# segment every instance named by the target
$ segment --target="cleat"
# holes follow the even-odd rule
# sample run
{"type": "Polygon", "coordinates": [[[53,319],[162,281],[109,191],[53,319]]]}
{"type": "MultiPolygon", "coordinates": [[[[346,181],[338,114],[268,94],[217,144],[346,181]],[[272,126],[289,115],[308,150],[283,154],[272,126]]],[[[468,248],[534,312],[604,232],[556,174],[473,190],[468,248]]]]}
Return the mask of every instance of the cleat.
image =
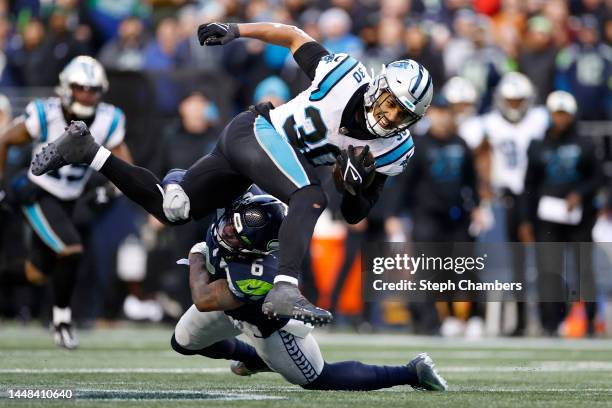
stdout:
{"type": "Polygon", "coordinates": [[[408,363],[408,367],[416,372],[419,383],[415,385],[411,385],[414,389],[426,391],[446,391],[448,387],[446,380],[438,373],[430,356],[426,353],[419,353],[413,360],[408,363]]]}
{"type": "Polygon", "coordinates": [[[59,347],[64,348],[70,350],[75,350],[78,346],[78,342],[75,335],[71,324],[65,323],[61,323],[53,326],[54,338],[55,344],[59,347]]]}
{"type": "Polygon", "coordinates": [[[232,361],[230,365],[230,369],[233,374],[240,376],[251,376],[251,375],[263,372],[273,372],[269,367],[265,367],[260,369],[253,370],[248,368],[243,362],[239,361],[232,361]]]}
{"type": "Polygon", "coordinates": [[[326,310],[315,306],[304,297],[296,286],[286,282],[277,282],[268,293],[262,306],[262,312],[270,318],[274,317],[281,318],[290,318],[307,322],[315,322],[319,321],[321,326],[334,320],[332,314],[326,310]]]}
{"type": "Polygon", "coordinates": [[[72,121],[60,138],[44,147],[33,159],[31,165],[32,173],[37,176],[59,168],[67,164],[90,164],[94,158],[100,146],[94,140],[84,122],[80,121],[72,121]]]}

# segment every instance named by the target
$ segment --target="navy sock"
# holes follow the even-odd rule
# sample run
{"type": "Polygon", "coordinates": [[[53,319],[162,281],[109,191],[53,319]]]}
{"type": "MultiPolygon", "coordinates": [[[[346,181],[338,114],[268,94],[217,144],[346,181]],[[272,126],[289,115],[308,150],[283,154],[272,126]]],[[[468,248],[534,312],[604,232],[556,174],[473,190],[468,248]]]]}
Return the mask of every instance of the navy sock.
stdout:
{"type": "Polygon", "coordinates": [[[255,349],[250,345],[235,338],[220,341],[202,349],[196,350],[190,350],[183,347],[178,343],[173,334],[171,341],[172,348],[179,353],[185,355],[201,355],[209,358],[218,359],[234,360],[243,362],[250,370],[257,370],[267,367],[266,363],[259,357],[255,349]]]}
{"type": "Polygon", "coordinates": [[[304,386],[304,388],[314,390],[332,390],[365,391],[391,387],[396,385],[417,384],[418,380],[416,372],[407,366],[386,366],[368,365],[355,361],[346,361],[337,363],[325,363],[324,367],[320,375],[312,382],[304,386]]]}

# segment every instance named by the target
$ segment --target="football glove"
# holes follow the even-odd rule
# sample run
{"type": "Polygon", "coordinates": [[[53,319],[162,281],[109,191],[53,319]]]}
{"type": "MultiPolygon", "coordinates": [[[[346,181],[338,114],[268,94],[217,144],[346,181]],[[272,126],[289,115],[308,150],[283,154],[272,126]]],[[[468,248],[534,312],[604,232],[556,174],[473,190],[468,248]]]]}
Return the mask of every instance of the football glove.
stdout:
{"type": "Polygon", "coordinates": [[[163,202],[163,210],[166,217],[170,222],[174,222],[189,219],[190,207],[190,200],[180,185],[176,184],[169,184],[164,187],[163,202]]]}
{"type": "Polygon", "coordinates": [[[218,23],[214,22],[200,25],[198,28],[198,39],[201,46],[207,45],[211,46],[218,45],[224,45],[233,40],[240,37],[238,25],[234,23],[218,23]]]}
{"type": "Polygon", "coordinates": [[[356,155],[354,146],[349,144],[348,149],[342,151],[340,155],[337,158],[337,163],[340,167],[345,190],[350,194],[355,196],[360,193],[365,181],[371,179],[376,167],[375,163],[367,163],[367,158],[369,151],[369,146],[367,145],[363,148],[359,155],[356,155]]]}

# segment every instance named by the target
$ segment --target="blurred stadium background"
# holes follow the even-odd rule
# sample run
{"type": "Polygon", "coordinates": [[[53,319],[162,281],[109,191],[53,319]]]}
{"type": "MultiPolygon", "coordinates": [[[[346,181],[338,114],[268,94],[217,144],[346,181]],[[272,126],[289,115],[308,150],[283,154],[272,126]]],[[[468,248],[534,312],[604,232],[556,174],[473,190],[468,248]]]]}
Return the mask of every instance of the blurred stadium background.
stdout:
{"type": "MultiPolygon", "coordinates": [[[[29,100],[53,95],[59,72],[72,57],[86,53],[99,59],[106,68],[111,87],[103,99],[120,107],[128,118],[126,140],[137,164],[149,168],[159,176],[174,167],[186,168],[213,147],[219,131],[232,116],[256,101],[269,100],[278,105],[306,87],[308,82],[285,49],[243,39],[222,47],[200,48],[195,35],[198,24],[211,21],[257,22],[275,21],[299,26],[333,52],[348,52],[377,71],[382,63],[401,58],[414,58],[430,69],[436,93],[441,93],[449,79],[457,76],[468,80],[475,97],[455,100],[447,93],[451,105],[468,104],[467,115],[474,116],[496,109],[494,97],[497,84],[506,72],[520,71],[534,83],[533,107],[544,103],[549,93],[560,88],[573,94],[577,102],[578,133],[594,143],[601,178],[594,200],[584,203],[602,223],[612,222],[612,207],[609,200],[612,172],[612,2],[603,0],[251,0],[129,0],[115,1],[93,0],[0,0],[0,94],[0,127],[21,114],[29,100]]],[[[541,310],[531,301],[524,307],[495,308],[462,303],[410,307],[409,301],[366,303],[361,300],[358,251],[361,243],[370,240],[408,241],[414,236],[415,208],[420,197],[406,193],[409,174],[389,181],[386,195],[366,221],[350,228],[338,218],[334,187],[327,176],[331,207],[320,219],[303,273],[304,294],[322,306],[333,310],[337,318],[330,330],[379,331],[448,336],[553,335],[576,337],[612,334],[612,268],[603,267],[596,271],[598,296],[596,320],[589,324],[583,304],[564,305],[562,331],[541,329],[541,310]]],[[[81,224],[87,238],[87,254],[80,270],[72,316],[81,329],[112,326],[128,320],[173,324],[190,302],[186,270],[174,264],[203,234],[205,221],[167,230],[123,197],[107,192],[103,199],[89,199],[81,224]],[[144,281],[136,292],[129,286],[144,281]]],[[[0,318],[4,320],[47,325],[51,293],[45,284],[20,287],[0,285],[0,318]]],[[[3,207],[1,262],[25,256],[29,232],[19,212],[3,207]]],[[[502,241],[512,234],[504,220],[508,207],[503,194],[493,193],[484,204],[495,221],[477,232],[463,227],[465,240],[502,241]]],[[[30,150],[11,148],[5,182],[30,162],[30,150]]],[[[436,118],[429,118],[414,129],[415,138],[423,137],[436,118]]],[[[526,269],[531,283],[537,280],[535,261],[528,256],[526,269]]],[[[449,235],[441,234],[427,240],[445,241],[449,235]]],[[[92,179],[94,196],[102,194],[92,179]]]]}

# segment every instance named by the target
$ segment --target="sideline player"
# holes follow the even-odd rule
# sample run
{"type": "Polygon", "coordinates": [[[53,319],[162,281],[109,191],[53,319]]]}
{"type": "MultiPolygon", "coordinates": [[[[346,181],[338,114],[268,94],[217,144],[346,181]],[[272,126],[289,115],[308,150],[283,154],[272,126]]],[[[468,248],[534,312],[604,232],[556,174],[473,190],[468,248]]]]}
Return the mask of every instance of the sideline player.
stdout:
{"type": "Polygon", "coordinates": [[[300,321],[286,319],[270,320],[262,312],[260,306],[278,271],[278,260],[275,255],[279,228],[286,212],[286,205],[252,185],[248,192],[231,203],[209,229],[205,241],[195,244],[189,253],[190,283],[194,305],[180,318],[171,341],[172,348],[182,355],[200,355],[217,359],[235,360],[231,365],[233,373],[244,376],[264,371],[275,371],[290,382],[311,390],[371,390],[406,384],[418,389],[443,391],[447,388],[445,380],[437,373],[430,357],[423,352],[405,366],[386,366],[368,365],[355,361],[329,363],[324,361],[317,343],[311,332],[313,327],[300,321]],[[242,333],[249,337],[252,346],[234,337],[242,333]]]}
{"type": "MultiPolygon", "coordinates": [[[[61,347],[72,349],[78,346],[73,330],[70,303],[76,280],[76,275],[83,251],[82,239],[72,217],[76,201],[81,195],[92,171],[86,166],[70,165],[42,175],[35,175],[30,172],[13,182],[13,187],[22,207],[23,213],[34,231],[28,260],[23,268],[27,271],[51,276],[54,294],[53,313],[52,317],[55,343],[61,347]]],[[[0,180],[4,171],[9,146],[34,143],[33,154],[41,151],[45,145],[58,140],[69,123],[74,120],[81,120],[88,124],[95,141],[126,161],[131,161],[130,153],[123,140],[125,133],[125,118],[123,112],[115,106],[101,102],[102,95],[108,89],[108,82],[103,68],[99,62],[89,56],[80,56],[73,59],[59,75],[59,85],[56,90],[58,97],[34,100],[27,105],[23,116],[17,118],[13,123],[0,137],[0,180]]]]}
{"type": "Polygon", "coordinates": [[[70,127],[64,138],[38,155],[31,165],[37,175],[69,163],[86,163],[106,176],[125,194],[163,222],[182,223],[192,218],[198,219],[218,208],[223,208],[253,182],[289,205],[289,211],[280,230],[279,273],[263,305],[263,311],[269,316],[291,317],[327,323],[332,317],[330,313],[313,305],[299,293],[298,276],[301,263],[310,241],[316,221],[326,206],[326,197],[313,170],[314,166],[334,164],[339,157],[345,189],[341,206],[342,213],[349,223],[356,223],[365,217],[377,200],[387,177],[400,174],[413,152],[413,141],[407,128],[421,119],[430,103],[433,91],[431,76],[423,66],[412,60],[397,61],[387,65],[375,78],[370,78],[363,64],[346,54],[331,54],[304,32],[295,27],[272,23],[232,24],[212,23],[199,26],[198,34],[201,45],[222,45],[240,36],[258,39],[289,48],[298,64],[312,80],[311,86],[292,100],[276,108],[268,104],[260,104],[236,116],[225,128],[214,151],[197,162],[189,169],[181,183],[167,185],[162,194],[158,190],[158,180],[149,170],[127,165],[88,137],[87,127],[76,124],[70,127]],[[364,164],[368,148],[376,158],[375,166],[364,164]],[[368,146],[357,156],[352,146],[368,146]],[[372,184],[365,185],[375,171],[372,184]]]}

